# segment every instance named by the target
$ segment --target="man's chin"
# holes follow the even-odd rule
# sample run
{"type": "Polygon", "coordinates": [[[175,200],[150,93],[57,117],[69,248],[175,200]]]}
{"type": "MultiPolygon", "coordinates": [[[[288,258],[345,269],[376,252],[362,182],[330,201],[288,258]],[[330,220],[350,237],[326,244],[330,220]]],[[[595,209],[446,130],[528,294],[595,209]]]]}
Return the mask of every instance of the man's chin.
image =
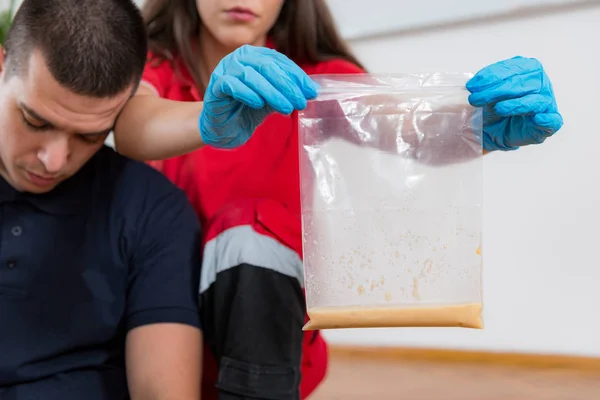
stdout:
{"type": "Polygon", "coordinates": [[[49,188],[47,187],[40,187],[33,185],[28,185],[26,188],[25,186],[23,191],[22,189],[22,191],[34,194],[42,194],[50,192],[58,185],[55,185],[49,188]]]}
{"type": "Polygon", "coordinates": [[[22,192],[26,192],[34,194],[42,194],[50,192],[58,186],[62,180],[60,179],[49,181],[41,180],[36,176],[24,171],[24,173],[12,182],[10,182],[13,187],[18,191],[22,192]]]}

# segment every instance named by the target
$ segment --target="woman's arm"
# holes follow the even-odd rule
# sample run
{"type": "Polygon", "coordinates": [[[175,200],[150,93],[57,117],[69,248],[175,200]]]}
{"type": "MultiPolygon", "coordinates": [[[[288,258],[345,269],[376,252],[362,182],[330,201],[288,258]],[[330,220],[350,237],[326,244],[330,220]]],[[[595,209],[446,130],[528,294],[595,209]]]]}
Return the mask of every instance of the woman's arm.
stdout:
{"type": "Polygon", "coordinates": [[[239,48],[222,59],[211,75],[204,102],[180,102],[161,99],[149,88],[142,85],[134,97],[129,100],[116,122],[114,131],[116,148],[122,154],[138,160],[156,160],[168,158],[190,152],[201,147],[205,144],[220,148],[235,148],[244,144],[268,115],[275,111],[286,114],[306,107],[307,100],[317,96],[317,87],[304,71],[282,54],[270,49],[246,45],[239,48]]]}
{"type": "MultiPolygon", "coordinates": [[[[118,119],[114,130],[115,146],[120,154],[140,161],[161,160],[188,153],[200,148],[204,145],[198,127],[198,120],[203,107],[203,102],[182,102],[163,99],[157,96],[154,91],[142,84],[136,94],[127,104],[118,119]]],[[[483,155],[488,153],[485,149],[483,155]]]]}
{"type": "Polygon", "coordinates": [[[141,161],[160,160],[188,153],[204,146],[198,127],[199,117],[203,107],[203,102],[183,102],[164,99],[160,98],[148,87],[142,84],[134,97],[130,99],[117,120],[114,131],[115,147],[120,154],[141,161]]]}

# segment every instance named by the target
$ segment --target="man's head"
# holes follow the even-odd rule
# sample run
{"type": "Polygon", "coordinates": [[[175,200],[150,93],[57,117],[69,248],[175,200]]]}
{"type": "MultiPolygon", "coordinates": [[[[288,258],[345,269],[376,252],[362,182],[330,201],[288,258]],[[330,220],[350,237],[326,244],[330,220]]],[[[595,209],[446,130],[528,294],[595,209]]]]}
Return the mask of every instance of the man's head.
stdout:
{"type": "Polygon", "coordinates": [[[131,0],[24,0],[16,15],[6,40],[4,55],[0,59],[0,175],[17,190],[38,193],[47,192],[77,172],[102,146],[118,115],[137,87],[145,64],[147,47],[144,23],[137,7],[131,0]]]}

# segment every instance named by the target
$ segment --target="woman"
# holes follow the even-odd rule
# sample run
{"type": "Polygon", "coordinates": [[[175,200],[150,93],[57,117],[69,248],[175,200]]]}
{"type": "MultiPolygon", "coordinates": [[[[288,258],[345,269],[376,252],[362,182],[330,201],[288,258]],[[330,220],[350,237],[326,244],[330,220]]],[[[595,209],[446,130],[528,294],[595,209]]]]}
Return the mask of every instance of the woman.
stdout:
{"type": "MultiPolygon", "coordinates": [[[[216,392],[210,393],[215,384],[217,372],[212,354],[218,361],[218,387],[222,398],[274,398],[291,399],[308,396],[325,376],[327,355],[325,345],[319,333],[303,333],[301,329],[306,319],[302,283],[303,277],[296,117],[278,114],[270,117],[260,126],[245,146],[230,151],[206,147],[186,155],[151,163],[187,192],[203,224],[205,236],[201,294],[204,338],[209,349],[204,366],[204,398],[215,398],[216,392]]],[[[212,71],[225,56],[244,44],[274,48],[290,57],[308,73],[358,73],[364,71],[337,34],[329,12],[323,1],[268,0],[245,2],[248,6],[229,6],[235,2],[219,0],[185,1],[146,0],[143,11],[148,24],[151,56],[137,97],[154,94],[173,100],[193,102],[201,101],[212,71]]],[[[190,151],[202,144],[196,126],[191,137],[184,138],[185,129],[173,130],[177,138],[164,135],[161,153],[150,154],[148,137],[141,141],[132,135],[115,136],[119,152],[141,159],[158,159],[190,151]]]]}
{"type": "MultiPolygon", "coordinates": [[[[281,399],[306,398],[325,376],[327,358],[325,344],[318,332],[302,332],[305,316],[303,285],[297,130],[297,114],[274,114],[265,119],[246,144],[226,149],[204,146],[197,124],[204,94],[211,95],[215,69],[224,57],[246,44],[271,48],[288,56],[308,74],[339,73],[359,73],[365,71],[342,41],[323,0],[267,0],[241,1],[213,0],[146,0],[143,10],[148,26],[151,52],[142,85],[121,116],[115,130],[116,146],[121,153],[142,160],[164,160],[151,163],[187,193],[204,226],[203,261],[200,293],[206,350],[203,392],[205,398],[230,399],[260,398],[281,399]],[[156,96],[176,102],[156,102],[156,96]]],[[[509,110],[497,114],[494,104],[533,93],[514,90],[522,73],[529,71],[516,61],[506,60],[502,66],[484,70],[470,85],[474,104],[488,107],[487,114],[496,118],[484,135],[488,150],[507,149],[539,141],[523,133],[526,129],[541,130],[537,125],[497,124],[497,119],[517,121],[520,116],[509,110]],[[507,135],[508,125],[520,136],[507,135]],[[518,71],[509,76],[506,71],[518,71]],[[501,86],[501,90],[489,90],[501,86]]],[[[557,130],[556,125],[543,127],[547,136],[557,130]]],[[[556,106],[550,88],[551,106],[556,106]]],[[[541,76],[535,82],[546,85],[541,76]]],[[[543,113],[555,114],[548,107],[543,113]]],[[[542,93],[542,85],[534,93],[542,93]]]]}

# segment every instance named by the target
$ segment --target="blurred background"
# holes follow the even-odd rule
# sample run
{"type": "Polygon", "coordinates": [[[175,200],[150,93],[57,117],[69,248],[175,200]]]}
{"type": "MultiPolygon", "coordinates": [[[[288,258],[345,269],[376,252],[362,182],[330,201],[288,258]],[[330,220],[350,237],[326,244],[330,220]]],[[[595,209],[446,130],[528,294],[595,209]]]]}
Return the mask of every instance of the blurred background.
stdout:
{"type": "MultiPolygon", "coordinates": [[[[357,55],[371,72],[459,71],[473,73],[488,64],[517,55],[539,58],[553,82],[559,107],[565,122],[563,129],[543,146],[532,146],[512,153],[487,155],[484,164],[483,241],[484,273],[484,330],[450,329],[356,329],[323,332],[331,346],[332,362],[328,380],[313,398],[434,399],[600,399],[600,252],[600,169],[597,153],[600,149],[600,86],[600,1],[552,0],[507,0],[501,1],[449,0],[328,0],[337,24],[357,55]],[[440,384],[445,378],[454,385],[440,384]]],[[[10,1],[0,0],[0,10],[10,1]]]]}
{"type": "Polygon", "coordinates": [[[463,0],[454,1],[438,0],[405,1],[397,0],[329,0],[340,28],[362,62],[373,72],[449,71],[474,72],[488,64],[517,55],[539,58],[553,82],[559,108],[566,122],[561,131],[542,146],[534,146],[511,153],[486,155],[484,165],[483,232],[485,331],[473,331],[434,329],[411,329],[332,331],[324,333],[332,343],[371,345],[416,346],[504,351],[543,352],[600,356],[600,259],[595,250],[600,249],[600,170],[597,153],[600,143],[599,114],[594,108],[600,105],[600,49],[597,42],[600,37],[600,1],[521,0],[491,1],[463,0]]]}

